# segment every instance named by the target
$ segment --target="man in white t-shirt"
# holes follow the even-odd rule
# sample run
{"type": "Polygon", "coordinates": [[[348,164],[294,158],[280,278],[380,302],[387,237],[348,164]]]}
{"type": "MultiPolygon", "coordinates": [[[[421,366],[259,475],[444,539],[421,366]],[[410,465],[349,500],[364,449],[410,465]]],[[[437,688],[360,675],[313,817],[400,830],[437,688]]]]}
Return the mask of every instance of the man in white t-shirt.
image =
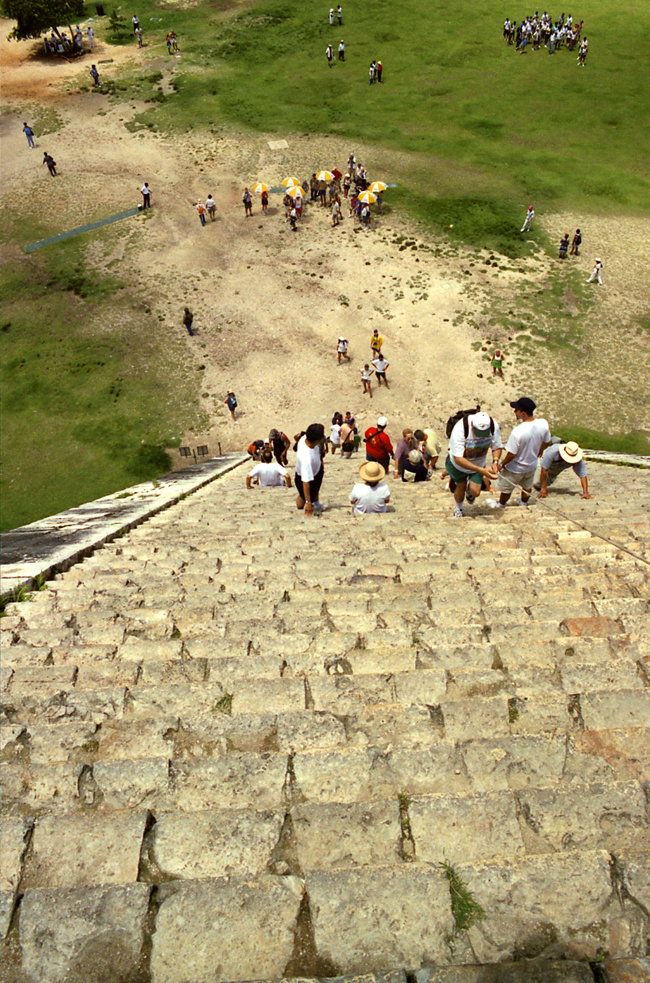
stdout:
{"type": "Polygon", "coordinates": [[[349,497],[354,515],[373,514],[385,513],[390,499],[390,488],[382,482],[386,472],[383,466],[375,461],[365,461],[359,468],[359,473],[363,483],[355,484],[349,497]]]}
{"type": "Polygon", "coordinates": [[[473,504],[483,488],[483,479],[489,480],[496,477],[496,465],[501,456],[502,444],[499,424],[484,411],[465,416],[456,423],[451,432],[449,440],[449,451],[445,464],[445,468],[450,478],[450,489],[454,495],[453,518],[462,518],[464,514],[463,503],[465,496],[468,503],[473,504]],[[492,461],[490,469],[486,467],[488,450],[492,451],[492,461]]]}
{"type": "Polygon", "coordinates": [[[519,486],[521,490],[520,504],[524,505],[528,503],[535,476],[539,456],[550,445],[551,437],[547,421],[542,418],[537,419],[533,416],[536,406],[532,399],[524,397],[510,403],[515,413],[518,424],[511,433],[506,446],[506,456],[498,465],[499,476],[495,485],[500,494],[499,502],[494,502],[494,507],[501,508],[505,507],[515,486],[519,486]]]}
{"type": "Polygon", "coordinates": [[[271,449],[267,448],[262,451],[261,460],[246,477],[246,487],[250,490],[256,483],[261,487],[278,487],[283,485],[287,487],[291,487],[291,478],[287,470],[282,466],[273,460],[273,453],[271,449]]]}
{"type": "Polygon", "coordinates": [[[323,468],[320,448],[320,444],[324,437],[324,428],[322,424],[315,423],[310,425],[298,442],[295,470],[295,485],[298,493],[296,503],[298,510],[304,509],[306,515],[312,516],[314,508],[323,508],[318,500],[323,477],[323,468]]]}

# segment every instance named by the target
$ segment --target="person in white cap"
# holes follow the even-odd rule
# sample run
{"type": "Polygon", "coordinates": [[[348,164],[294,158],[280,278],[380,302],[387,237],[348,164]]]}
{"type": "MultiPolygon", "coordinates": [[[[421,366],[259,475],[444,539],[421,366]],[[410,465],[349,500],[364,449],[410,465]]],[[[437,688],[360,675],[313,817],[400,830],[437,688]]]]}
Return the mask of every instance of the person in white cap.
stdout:
{"type": "Polygon", "coordinates": [[[527,213],[525,217],[523,225],[520,231],[522,232],[530,230],[535,213],[532,205],[530,205],[527,213]]]}
{"type": "Polygon", "coordinates": [[[337,344],[337,349],[338,363],[340,364],[343,358],[350,361],[350,357],[347,353],[349,345],[349,343],[347,339],[343,337],[339,337],[337,344]]]}
{"type": "Polygon", "coordinates": [[[386,417],[382,416],[377,420],[377,427],[371,427],[366,430],[364,436],[364,441],[366,448],[366,459],[381,464],[385,472],[389,471],[390,464],[390,460],[394,455],[393,446],[385,430],[388,422],[386,417]]]}
{"type": "Polygon", "coordinates": [[[539,492],[538,498],[547,498],[548,489],[562,472],[571,468],[580,480],[582,491],[581,497],[585,499],[591,499],[588,488],[587,472],[582,450],[577,442],[572,441],[565,443],[559,442],[552,442],[542,455],[540,462],[540,482],[534,486],[539,492]]]}
{"type": "Polygon", "coordinates": [[[595,282],[602,285],[601,273],[603,266],[603,264],[600,258],[596,258],[595,265],[590,277],[586,282],[588,283],[595,282]]]}
{"type": "Polygon", "coordinates": [[[483,478],[488,482],[497,476],[496,468],[502,452],[502,442],[499,424],[485,412],[465,415],[456,423],[451,432],[449,446],[449,452],[445,463],[445,467],[450,479],[449,487],[454,496],[453,518],[462,518],[464,514],[463,503],[465,497],[469,504],[473,504],[483,488],[483,478]],[[491,468],[486,467],[488,449],[492,452],[491,468]]]}
{"type": "Polygon", "coordinates": [[[359,466],[359,474],[363,483],[355,484],[349,497],[354,515],[386,513],[390,498],[390,490],[387,484],[382,482],[386,472],[383,466],[375,461],[367,461],[359,466]]]}

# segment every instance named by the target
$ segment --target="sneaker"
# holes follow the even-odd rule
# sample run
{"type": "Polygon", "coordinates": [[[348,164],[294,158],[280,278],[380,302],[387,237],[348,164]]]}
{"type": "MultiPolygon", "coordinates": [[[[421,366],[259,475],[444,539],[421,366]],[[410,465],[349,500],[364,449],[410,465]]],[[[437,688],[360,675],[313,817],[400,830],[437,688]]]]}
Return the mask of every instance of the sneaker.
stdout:
{"type": "Polygon", "coordinates": [[[322,511],[326,510],[327,506],[324,504],[318,501],[318,502],[313,503],[313,509],[322,511]]]}
{"type": "Polygon", "coordinates": [[[506,507],[497,500],[491,499],[485,499],[485,503],[489,508],[494,509],[502,509],[506,507]]]}
{"type": "Polygon", "coordinates": [[[465,514],[463,509],[461,505],[456,505],[453,511],[452,518],[463,518],[465,514]]]}
{"type": "Polygon", "coordinates": [[[524,502],[521,498],[517,501],[517,505],[521,507],[528,507],[530,503],[530,500],[524,502]]]}
{"type": "Polygon", "coordinates": [[[474,504],[476,500],[475,496],[471,495],[468,491],[465,496],[465,499],[468,504],[474,504]]]}

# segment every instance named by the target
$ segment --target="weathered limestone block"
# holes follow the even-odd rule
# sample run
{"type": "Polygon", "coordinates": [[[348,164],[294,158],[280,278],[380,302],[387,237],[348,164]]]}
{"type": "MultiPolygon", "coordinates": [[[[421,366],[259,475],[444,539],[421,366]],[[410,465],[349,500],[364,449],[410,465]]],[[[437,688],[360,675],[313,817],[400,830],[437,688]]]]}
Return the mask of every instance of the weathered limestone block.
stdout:
{"type": "Polygon", "coordinates": [[[4,811],[12,813],[26,813],[37,812],[46,809],[59,812],[63,812],[73,809],[78,802],[78,777],[82,767],[72,763],[55,763],[48,764],[2,764],[2,802],[4,811]]]}
{"type": "Polygon", "coordinates": [[[646,957],[626,959],[606,958],[603,963],[603,969],[605,973],[606,983],[646,983],[650,977],[650,958],[646,957]]]}
{"type": "Polygon", "coordinates": [[[642,726],[646,727],[650,726],[650,690],[646,689],[640,692],[625,690],[595,692],[591,691],[580,695],[581,708],[586,730],[598,730],[606,728],[616,728],[642,726]]]}
{"type": "Polygon", "coordinates": [[[172,762],[173,790],[171,794],[176,807],[185,811],[209,809],[218,804],[223,808],[273,809],[279,807],[287,766],[287,756],[275,753],[260,754],[233,754],[225,758],[193,761],[189,760],[172,762]]]}
{"type": "Polygon", "coordinates": [[[340,716],[361,706],[384,703],[398,703],[395,694],[393,678],[390,674],[359,676],[341,674],[310,678],[309,683],[315,708],[321,710],[329,710],[340,716]]]}
{"type": "Polygon", "coordinates": [[[634,779],[641,781],[650,781],[650,728],[646,727],[622,727],[618,729],[587,730],[583,732],[574,732],[569,742],[566,766],[567,778],[577,777],[582,781],[610,781],[634,779]]]}
{"type": "Polygon", "coordinates": [[[350,745],[360,747],[371,745],[378,748],[399,745],[408,745],[412,747],[426,747],[443,739],[443,729],[438,723],[435,712],[425,705],[395,706],[380,706],[366,707],[352,711],[345,716],[345,727],[350,745]]]}
{"type": "Polygon", "coordinates": [[[45,816],[36,821],[31,850],[26,862],[23,879],[23,888],[73,888],[85,886],[93,887],[108,884],[129,884],[137,881],[140,852],[147,819],[146,811],[108,813],[95,811],[77,815],[45,816]]]}
{"type": "Polygon", "coordinates": [[[390,800],[381,800],[362,804],[337,804],[327,805],[297,804],[292,811],[293,826],[296,836],[300,866],[303,872],[313,869],[329,869],[341,867],[354,867],[383,864],[399,864],[400,814],[397,798],[390,800]]]}
{"type": "Polygon", "coordinates": [[[448,884],[441,870],[436,867],[408,864],[399,869],[371,867],[353,871],[345,870],[330,872],[313,871],[306,875],[316,947],[319,955],[334,964],[341,973],[362,973],[372,969],[376,971],[406,966],[413,970],[432,962],[445,963],[450,955],[445,941],[453,930],[448,884]]]}
{"type": "Polygon", "coordinates": [[[515,798],[511,791],[461,796],[437,795],[425,797],[416,796],[411,800],[408,808],[411,830],[415,843],[415,853],[418,860],[436,863],[446,859],[453,863],[499,857],[511,857],[524,853],[524,846],[517,818],[515,798]]]}
{"type": "Polygon", "coordinates": [[[33,824],[33,821],[25,817],[4,817],[0,829],[0,854],[1,858],[0,873],[0,892],[15,892],[19,886],[22,868],[22,860],[33,824]]]}
{"type": "Polygon", "coordinates": [[[268,752],[278,750],[278,717],[273,713],[255,714],[231,714],[224,712],[212,712],[203,713],[190,711],[177,721],[174,728],[167,731],[167,735],[173,742],[175,758],[210,756],[214,757],[221,756],[232,751],[239,752],[268,752]]]}
{"type": "Polygon", "coordinates": [[[20,910],[20,943],[22,950],[22,967],[26,983],[84,983],[91,980],[95,983],[125,983],[136,979],[141,960],[150,890],[150,885],[135,884],[127,886],[114,886],[60,890],[30,890],[25,893],[20,910]]]}
{"type": "Polygon", "coordinates": [[[474,898],[482,907],[486,918],[468,929],[473,949],[479,962],[493,962],[516,958],[595,958],[598,949],[608,949],[608,920],[617,914],[619,906],[613,899],[608,854],[604,851],[575,851],[568,854],[557,854],[525,858],[517,861],[506,859],[488,863],[458,864],[456,868],[474,898]]]}
{"type": "Polygon", "coordinates": [[[300,750],[319,750],[329,748],[343,747],[347,744],[346,727],[341,720],[328,711],[303,710],[286,713],[277,718],[277,740],[279,749],[287,752],[293,749],[300,750]]]}
{"type": "Polygon", "coordinates": [[[303,889],[298,879],[264,875],[256,879],[210,880],[180,883],[163,901],[157,916],[151,960],[151,983],[216,983],[220,981],[238,981],[259,978],[272,979],[281,977],[293,953],[295,928],[303,889]]]}
{"type": "Polygon", "coordinates": [[[524,961],[512,963],[500,963],[490,966],[475,966],[469,965],[421,970],[416,973],[416,983],[593,983],[594,977],[590,964],[583,962],[563,960],[559,961],[524,961]]]}
{"type": "Polygon", "coordinates": [[[233,699],[232,708],[235,713],[257,713],[262,712],[281,713],[291,710],[305,709],[305,689],[303,680],[298,678],[285,678],[267,679],[252,678],[233,681],[233,699]]]}
{"type": "Polygon", "coordinates": [[[586,785],[573,784],[569,787],[533,788],[516,793],[522,817],[522,826],[527,853],[543,853],[579,849],[584,850],[606,849],[619,850],[625,847],[650,848],[650,826],[646,814],[646,800],[641,786],[636,782],[586,785]]]}
{"type": "Polygon", "coordinates": [[[101,801],[106,808],[117,809],[131,809],[154,808],[159,804],[166,801],[170,793],[168,781],[169,775],[168,760],[162,758],[150,759],[103,761],[96,762],[93,768],[93,781],[85,804],[94,805],[101,801]]]}
{"type": "Polygon", "coordinates": [[[224,809],[183,814],[167,814],[162,816],[150,830],[150,856],[162,874],[162,879],[200,879],[225,877],[233,875],[256,875],[264,872],[280,834],[284,813],[277,811],[256,812],[252,810],[230,810],[224,809]]]}
{"type": "Polygon", "coordinates": [[[469,735],[488,734],[492,737],[506,737],[509,732],[509,713],[508,698],[504,693],[493,697],[475,697],[470,700],[456,700],[442,699],[441,705],[444,722],[444,732],[446,740],[455,741],[464,741],[469,735]]]}
{"type": "Polygon", "coordinates": [[[438,704],[444,699],[447,688],[446,671],[441,667],[437,667],[427,670],[423,670],[407,672],[400,672],[395,675],[396,702],[408,704],[425,705],[433,705],[438,704]]]}

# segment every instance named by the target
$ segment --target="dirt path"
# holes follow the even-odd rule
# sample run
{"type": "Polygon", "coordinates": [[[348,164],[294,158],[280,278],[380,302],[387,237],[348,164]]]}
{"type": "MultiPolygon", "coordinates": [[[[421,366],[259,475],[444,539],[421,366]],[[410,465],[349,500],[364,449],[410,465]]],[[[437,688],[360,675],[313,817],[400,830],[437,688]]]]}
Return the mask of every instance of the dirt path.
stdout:
{"type": "MultiPolygon", "coordinates": [[[[4,111],[0,121],[4,201],[22,211],[52,209],[52,181],[41,164],[44,148],[54,155],[61,175],[56,179],[57,226],[63,229],[136,205],[144,179],[153,189],[153,214],[113,226],[110,238],[88,236],[88,262],[104,269],[113,263],[160,317],[160,330],[182,334],[181,315],[185,303],[195,311],[196,338],[185,337],[187,365],[205,365],[200,388],[203,405],[213,424],[207,436],[234,450],[278,426],[291,434],[315,419],[329,420],[334,410],[353,410],[362,426],[386,413],[395,438],[405,424],[442,426],[452,410],[479,401],[497,417],[510,423],[509,399],[529,385],[545,399],[540,409],[550,415],[560,410],[568,386],[571,399],[579,398],[573,371],[564,378],[555,354],[532,366],[523,358],[507,358],[505,384],[493,384],[484,352],[476,351],[476,342],[489,335],[490,312],[512,302],[525,275],[493,270],[467,251],[436,242],[392,211],[365,233],[346,218],[340,229],[332,229],[329,210],[309,206],[296,234],[285,224],[280,195],[272,197],[270,214],[264,218],[256,201],[253,218],[245,219],[241,199],[242,188],[260,179],[275,187],[291,172],[305,179],[314,169],[343,165],[351,147],[331,138],[286,135],[288,150],[273,151],[268,145],[278,134],[252,135],[229,132],[168,138],[146,131],[131,134],[124,125],[145,107],[134,102],[112,104],[107,96],[67,91],[86,81],[89,59],[54,64],[30,57],[34,43],[6,43],[7,23],[0,25],[4,111]],[[362,398],[359,371],[369,356],[369,338],[377,326],[390,364],[390,390],[362,398]],[[63,127],[29,151],[22,130],[23,116],[33,104],[55,107],[63,127]],[[217,220],[202,229],[192,203],[212,192],[218,205],[217,220]],[[229,386],[238,393],[241,425],[232,426],[221,399],[229,386]],[[338,367],[334,350],[339,333],[349,338],[352,362],[338,367]],[[408,233],[420,248],[401,249],[395,238],[408,233]]],[[[583,262],[586,274],[597,247],[605,260],[605,281],[599,292],[591,350],[600,352],[605,337],[600,324],[621,326],[647,311],[647,221],[640,219],[589,219],[583,262]]],[[[625,398],[628,389],[639,392],[638,364],[620,388],[615,427],[650,428],[650,406],[631,412],[625,398]]],[[[392,179],[389,154],[357,145],[354,150],[373,178],[392,179]]],[[[135,58],[133,49],[111,49],[100,42],[95,59],[107,76],[135,58]]],[[[630,350],[627,338],[594,359],[593,365],[615,364],[623,374],[630,350]]],[[[554,237],[581,224],[577,216],[552,216],[547,223],[554,237]]],[[[587,425],[604,430],[603,392],[593,385],[589,400],[600,408],[587,425]]],[[[540,281],[547,263],[530,261],[525,278],[540,281]]],[[[648,365],[648,333],[638,341],[648,365]]]]}

